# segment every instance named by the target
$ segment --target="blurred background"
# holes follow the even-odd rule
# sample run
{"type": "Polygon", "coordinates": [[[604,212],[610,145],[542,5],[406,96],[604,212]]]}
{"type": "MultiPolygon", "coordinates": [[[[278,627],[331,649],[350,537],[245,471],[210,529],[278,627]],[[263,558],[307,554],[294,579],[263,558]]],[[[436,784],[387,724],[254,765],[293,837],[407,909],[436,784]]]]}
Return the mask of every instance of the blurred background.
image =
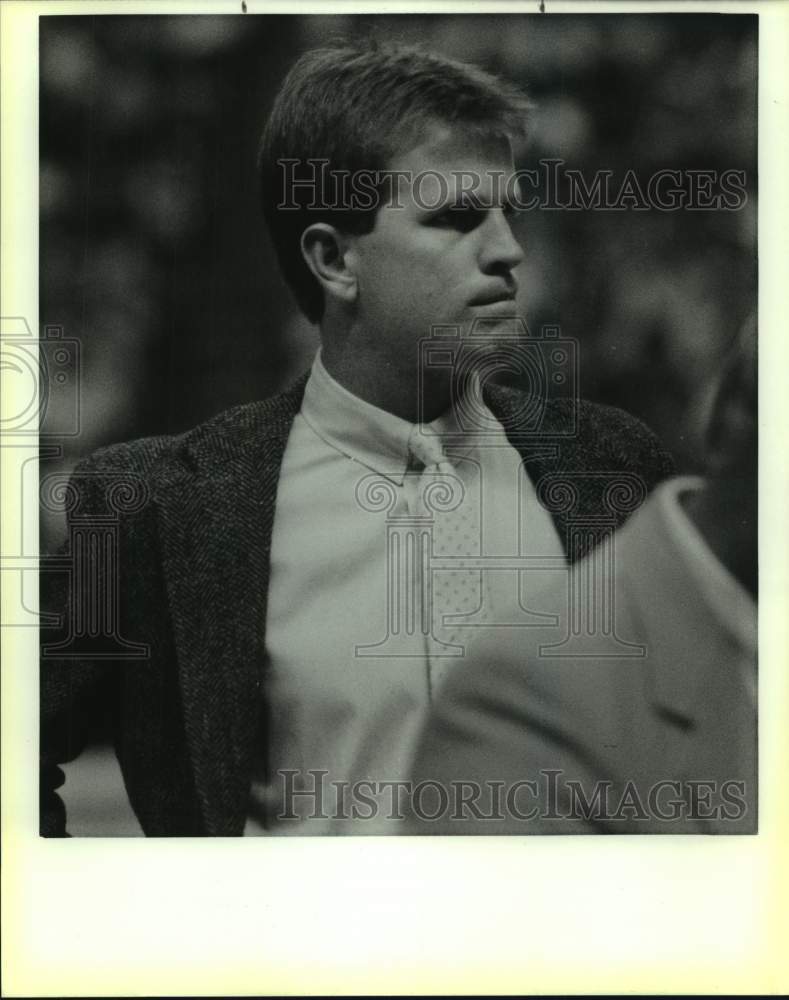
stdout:
{"type": "MultiPolygon", "coordinates": [[[[261,221],[255,167],[257,142],[278,85],[296,56],[331,39],[400,39],[478,64],[524,85],[537,103],[534,135],[524,167],[553,156],[590,179],[596,170],[610,170],[618,181],[632,168],[643,183],[657,170],[745,170],[747,199],[740,211],[529,211],[518,225],[527,255],[522,277],[523,305],[531,331],[552,323],[579,342],[582,396],[628,409],[652,426],[686,472],[702,469],[704,458],[695,432],[701,390],[743,325],[756,318],[756,220],[757,18],[713,15],[412,15],[48,16],[40,18],[40,322],[80,341],[80,434],[64,440],[64,456],[41,472],[68,471],[79,458],[102,445],[143,435],[184,430],[228,407],[276,392],[307,368],[317,345],[317,332],[300,315],[279,273],[261,221]]],[[[88,769],[87,827],[102,814],[107,832],[132,831],[135,822],[96,799],[97,786],[88,769]]],[[[42,551],[51,551],[64,535],[63,518],[46,511],[42,516],[42,551]]],[[[46,419],[53,434],[63,418],[54,399],[46,419]]]]}

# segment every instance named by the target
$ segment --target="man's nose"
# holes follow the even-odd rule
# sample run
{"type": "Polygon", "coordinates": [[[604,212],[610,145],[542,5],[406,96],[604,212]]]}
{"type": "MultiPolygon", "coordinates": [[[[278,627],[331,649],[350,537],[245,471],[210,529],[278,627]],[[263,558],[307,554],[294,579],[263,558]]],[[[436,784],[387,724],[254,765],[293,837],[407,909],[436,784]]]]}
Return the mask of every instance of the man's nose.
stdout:
{"type": "Polygon", "coordinates": [[[489,212],[482,230],[483,239],[480,254],[480,266],[484,272],[504,266],[509,270],[517,266],[524,258],[524,251],[514,236],[507,217],[501,208],[496,208],[489,212]]]}

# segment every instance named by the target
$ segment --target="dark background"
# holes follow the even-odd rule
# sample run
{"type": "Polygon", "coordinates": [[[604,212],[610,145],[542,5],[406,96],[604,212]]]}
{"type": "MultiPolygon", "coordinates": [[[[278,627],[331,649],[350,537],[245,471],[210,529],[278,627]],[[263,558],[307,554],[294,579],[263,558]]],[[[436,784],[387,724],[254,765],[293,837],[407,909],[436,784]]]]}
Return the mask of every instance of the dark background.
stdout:
{"type": "MultiPolygon", "coordinates": [[[[408,15],[394,16],[57,16],[40,18],[40,319],[81,342],[81,433],[66,442],[63,469],[102,444],[154,433],[181,431],[230,406],[275,392],[308,366],[317,343],[316,331],[300,316],[278,272],[258,207],[255,157],[258,138],[276,89],[295,56],[332,38],[373,36],[411,41],[488,68],[525,85],[537,103],[536,129],[525,166],[541,157],[558,157],[590,179],[596,169],[612,170],[616,181],[632,168],[644,184],[656,169],[745,169],[749,199],[741,211],[529,211],[520,226],[527,257],[521,279],[529,328],[558,323],[563,335],[579,339],[582,395],[628,409],[653,426],[687,472],[700,469],[704,460],[694,433],[698,392],[743,323],[756,314],[756,189],[757,18],[731,15],[408,15]]],[[[56,516],[44,516],[44,548],[54,544],[63,528],[56,516]]],[[[48,427],[57,430],[56,406],[48,427]]]]}

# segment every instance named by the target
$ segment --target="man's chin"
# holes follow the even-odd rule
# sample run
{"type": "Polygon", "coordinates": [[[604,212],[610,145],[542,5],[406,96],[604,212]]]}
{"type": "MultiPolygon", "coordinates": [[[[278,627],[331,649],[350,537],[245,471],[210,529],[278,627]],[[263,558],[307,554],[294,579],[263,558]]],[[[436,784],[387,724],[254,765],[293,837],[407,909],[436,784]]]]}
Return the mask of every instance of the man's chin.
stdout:
{"type": "Polygon", "coordinates": [[[508,355],[515,351],[526,335],[525,326],[520,318],[511,316],[503,317],[479,317],[470,324],[466,324],[461,335],[462,353],[471,356],[487,358],[494,354],[508,355]]]}
{"type": "Polygon", "coordinates": [[[509,340],[517,341],[527,334],[527,330],[523,317],[518,314],[515,304],[510,301],[495,303],[491,306],[475,309],[471,316],[463,325],[463,337],[475,337],[483,339],[489,337],[503,337],[509,340]]]}
{"type": "Polygon", "coordinates": [[[485,381],[494,376],[497,369],[511,373],[519,355],[519,348],[527,334],[524,322],[518,316],[491,315],[476,311],[464,314],[463,319],[433,327],[429,342],[421,345],[421,366],[423,379],[437,386],[463,382],[468,374],[481,374],[485,381]]]}

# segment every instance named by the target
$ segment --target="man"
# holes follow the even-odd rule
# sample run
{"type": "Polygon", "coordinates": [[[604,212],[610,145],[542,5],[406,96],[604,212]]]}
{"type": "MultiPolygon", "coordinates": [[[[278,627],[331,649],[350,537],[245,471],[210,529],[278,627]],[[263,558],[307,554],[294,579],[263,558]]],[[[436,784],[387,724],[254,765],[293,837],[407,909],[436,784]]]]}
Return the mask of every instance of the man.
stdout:
{"type": "MultiPolygon", "coordinates": [[[[309,375],[278,397],[236,408],[177,438],[160,437],[104,449],[75,470],[72,521],[118,515],[118,634],[145,647],[145,659],[116,662],[59,659],[51,645],[42,660],[42,832],[57,836],[65,831],[58,764],[77,755],[95,714],[111,717],[117,754],[132,805],[147,835],[374,832],[356,802],[345,808],[343,788],[404,780],[426,709],[449,664],[473,656],[473,643],[529,616],[506,568],[509,552],[549,568],[581,555],[595,539],[589,534],[568,553],[568,509],[540,505],[535,485],[555,475],[583,473],[578,492],[580,513],[620,522],[633,507],[607,509],[596,478],[624,477],[644,494],[672,468],[651,432],[620,411],[497,387],[486,378],[517,345],[515,270],[523,254],[511,230],[506,178],[513,175],[512,146],[524,129],[527,104],[516,90],[474,68],[397,45],[391,48],[318,50],[300,59],[282,86],[264,135],[260,160],[264,210],[285,276],[306,316],[320,326],[322,348],[309,375]],[[483,584],[479,567],[453,561],[462,554],[498,560],[498,585],[483,584]],[[118,477],[136,498],[117,511],[118,477]],[[433,556],[450,560],[434,573],[433,556]]],[[[70,596],[59,573],[55,605],[78,611],[90,600],[76,571],[70,596]]],[[[113,582],[97,568],[99,596],[113,582]]]]}
{"type": "Polygon", "coordinates": [[[417,833],[531,834],[552,833],[753,833],[757,831],[757,700],[756,695],[757,487],[756,354],[755,326],[747,325],[715,381],[706,436],[707,476],[674,478],[662,484],[619,534],[572,567],[540,596],[541,606],[557,613],[556,625],[534,630],[525,641],[502,648],[484,670],[469,662],[452,675],[433,709],[416,755],[413,781],[431,788],[432,797],[416,803],[407,830],[417,833]]]}

